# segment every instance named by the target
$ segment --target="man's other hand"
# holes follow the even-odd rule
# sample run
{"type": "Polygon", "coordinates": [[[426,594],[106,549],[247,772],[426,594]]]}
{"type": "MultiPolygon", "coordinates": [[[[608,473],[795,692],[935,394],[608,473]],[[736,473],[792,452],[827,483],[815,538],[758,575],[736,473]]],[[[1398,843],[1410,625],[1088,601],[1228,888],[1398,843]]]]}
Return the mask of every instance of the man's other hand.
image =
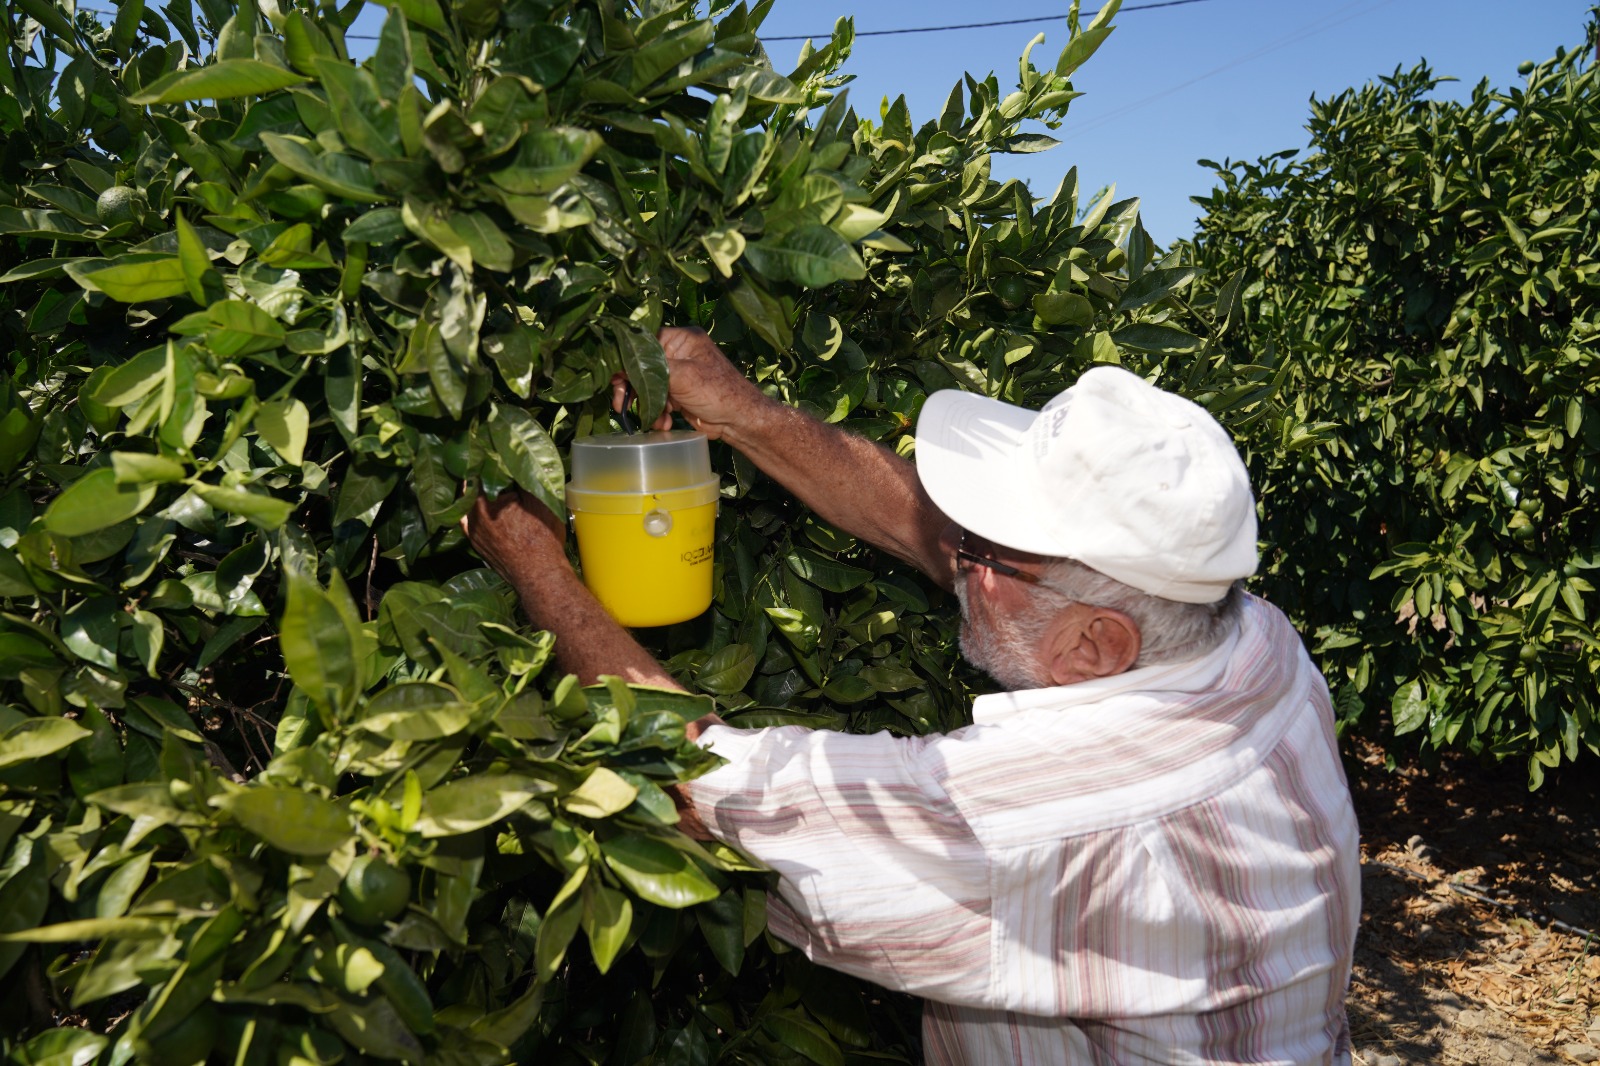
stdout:
{"type": "Polygon", "coordinates": [[[478,554],[505,578],[520,589],[522,583],[549,566],[568,567],[565,552],[566,525],[548,507],[519,489],[505,491],[492,500],[481,494],[461,521],[461,527],[478,554]]]}

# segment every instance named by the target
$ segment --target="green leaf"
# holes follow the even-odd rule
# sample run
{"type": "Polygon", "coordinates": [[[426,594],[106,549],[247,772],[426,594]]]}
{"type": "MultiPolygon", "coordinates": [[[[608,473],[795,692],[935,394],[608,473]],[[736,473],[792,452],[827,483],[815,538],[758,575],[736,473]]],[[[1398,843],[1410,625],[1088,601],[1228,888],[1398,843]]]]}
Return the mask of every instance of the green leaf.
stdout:
{"type": "Polygon", "coordinates": [[[740,692],[750,680],[758,664],[753,650],[748,644],[736,643],[727,645],[714,653],[701,665],[696,675],[696,685],[706,691],[721,695],[730,695],[740,692]]]}
{"type": "Polygon", "coordinates": [[[737,976],[741,968],[746,944],[744,936],[744,904],[739,891],[730,889],[714,900],[695,908],[694,913],[701,932],[722,968],[731,975],[737,976]]]}
{"type": "Polygon", "coordinates": [[[567,948],[580,926],[583,915],[583,907],[576,897],[576,893],[586,881],[590,867],[586,861],[576,869],[558,892],[547,909],[536,936],[534,956],[534,971],[540,985],[552,979],[565,955],[567,948]]]}
{"type": "Polygon", "coordinates": [[[281,347],[285,340],[286,331],[278,320],[254,304],[243,300],[230,299],[216,302],[207,308],[206,315],[210,327],[206,332],[206,345],[217,355],[225,358],[271,351],[281,347]]]}
{"type": "Polygon", "coordinates": [[[96,1061],[101,1051],[109,1041],[105,1036],[84,1029],[68,1027],[46,1030],[31,1038],[16,1050],[16,1061],[24,1062],[31,1066],[79,1066],[96,1061]]]}
{"type": "Polygon", "coordinates": [[[129,98],[130,103],[141,105],[161,105],[209,99],[213,100],[264,96],[275,91],[306,83],[308,79],[284,68],[253,59],[224,59],[196,68],[170,72],[129,98]]]}
{"type": "Polygon", "coordinates": [[[117,611],[110,597],[94,596],[82,600],[73,606],[61,619],[60,637],[69,650],[82,660],[113,669],[117,666],[117,646],[120,635],[119,617],[123,612],[117,611]]]}
{"type": "Polygon", "coordinates": [[[381,995],[364,997],[359,1003],[341,999],[341,1006],[325,1016],[328,1025],[344,1039],[368,1056],[411,1063],[421,1063],[427,1053],[421,1043],[406,1025],[391,1003],[381,995]]]}
{"type": "Polygon", "coordinates": [[[864,668],[858,676],[869,684],[878,692],[898,692],[926,685],[926,681],[913,671],[896,664],[885,664],[864,668]]]}
{"type": "Polygon", "coordinates": [[[169,341],[167,346],[148,349],[111,370],[91,390],[92,398],[97,402],[108,407],[122,407],[134,403],[162,384],[167,377],[169,341]]]}
{"type": "Polygon", "coordinates": [[[1068,325],[1087,327],[1094,323],[1094,306],[1086,297],[1075,293],[1042,293],[1032,296],[1032,307],[1039,320],[1048,325],[1068,325]]]}
{"type": "Polygon", "coordinates": [[[264,131],[261,135],[262,143],[278,162],[294,173],[333,194],[358,203],[382,202],[391,198],[378,189],[369,166],[347,156],[336,153],[313,154],[304,142],[284,135],[264,131]]]}
{"type": "Polygon", "coordinates": [[[451,215],[443,205],[419,203],[407,198],[401,210],[401,216],[404,223],[411,232],[448,257],[465,271],[471,271],[473,264],[472,247],[452,225],[451,215]]]}
{"type": "Polygon", "coordinates": [[[1128,287],[1118,304],[1117,311],[1125,312],[1158,302],[1175,292],[1188,286],[1199,276],[1199,269],[1192,267],[1177,267],[1147,271],[1128,287]]]}
{"type": "Polygon", "coordinates": [[[511,406],[497,406],[491,410],[490,423],[491,440],[508,473],[519,486],[533,495],[559,516],[565,516],[564,488],[565,470],[560,452],[536,419],[524,409],[511,406]]]}
{"type": "Polygon", "coordinates": [[[701,235],[698,239],[723,277],[728,278],[732,277],[734,265],[745,252],[747,245],[745,237],[736,227],[726,226],[701,235]]]}
{"type": "Polygon", "coordinates": [[[419,443],[411,473],[412,489],[429,531],[437,530],[453,524],[459,519],[461,513],[454,510],[459,484],[445,469],[438,447],[425,440],[419,443]]]}
{"type": "Polygon", "coordinates": [[[28,208],[0,207],[0,232],[20,237],[33,237],[48,241],[72,240],[89,241],[96,239],[94,234],[84,225],[75,221],[63,212],[51,210],[28,208]]]}
{"type": "Polygon", "coordinates": [[[663,350],[655,334],[619,324],[613,331],[626,373],[638,396],[640,425],[647,427],[653,424],[665,408],[668,396],[668,370],[663,350]]]}
{"type": "Polygon", "coordinates": [[[748,279],[727,293],[727,298],[742,321],[777,351],[785,351],[791,346],[793,338],[792,327],[781,303],[748,279]]]}
{"type": "Polygon", "coordinates": [[[173,798],[166,782],[141,782],[118,786],[93,793],[88,798],[88,802],[130,818],[147,820],[155,825],[172,825],[197,826],[206,824],[206,818],[178,805],[173,798]]]}
{"type": "Polygon", "coordinates": [[[37,590],[20,560],[11,550],[0,544],[0,598],[21,597],[30,597],[36,594],[37,590]]]}
{"type": "Polygon", "coordinates": [[[791,80],[768,68],[756,66],[748,66],[728,80],[728,91],[733,92],[743,89],[752,99],[775,104],[801,104],[806,102],[806,96],[791,80]]]}
{"type": "Polygon", "coordinates": [[[340,486],[333,520],[335,525],[355,519],[369,524],[376,511],[397,485],[399,478],[399,472],[390,467],[379,467],[374,469],[352,468],[346,474],[340,486]]]}
{"type": "Polygon", "coordinates": [[[814,223],[799,227],[777,238],[749,243],[745,250],[745,258],[768,278],[791,281],[808,288],[819,288],[840,280],[858,280],[865,277],[865,266],[850,244],[835,231],[824,225],[814,223]]]}
{"type": "Polygon", "coordinates": [[[64,273],[63,266],[80,262],[78,258],[48,258],[33,260],[12,268],[0,276],[0,285],[21,281],[59,277],[64,273]]]}
{"type": "Polygon", "coordinates": [[[823,688],[822,692],[824,699],[836,703],[846,704],[860,702],[875,696],[877,689],[866,679],[857,675],[841,675],[831,679],[823,688]]]}
{"type": "Polygon", "coordinates": [[[1157,324],[1140,323],[1115,330],[1110,336],[1119,347],[1153,353],[1177,353],[1195,351],[1205,343],[1199,338],[1177,327],[1157,324]]]}
{"type": "Polygon", "coordinates": [[[607,972],[627,940],[631,928],[633,913],[632,902],[622,893],[603,885],[596,879],[589,879],[584,886],[582,926],[588,938],[596,966],[602,974],[607,972]]]}
{"type": "Polygon", "coordinates": [[[442,684],[418,681],[395,684],[373,695],[367,702],[358,725],[363,729],[398,741],[430,740],[455,735],[471,723],[475,707],[462,699],[456,690],[442,684]]]}
{"type": "Polygon", "coordinates": [[[844,1056],[836,1043],[823,1027],[803,1015],[796,1009],[772,1012],[763,1018],[762,1024],[768,1033],[784,1047],[792,1049],[819,1066],[844,1066],[844,1056]]]}
{"type": "Polygon", "coordinates": [[[811,584],[830,592],[845,592],[858,587],[871,579],[873,575],[871,571],[839,562],[811,549],[801,548],[793,551],[784,557],[785,564],[799,577],[811,584]]]}
{"type": "Polygon", "coordinates": [[[266,402],[258,409],[254,423],[262,438],[291,466],[300,466],[309,431],[310,415],[306,406],[297,399],[266,402]]]}
{"type": "Polygon", "coordinates": [[[471,261],[491,270],[505,272],[512,270],[515,260],[514,249],[499,226],[488,216],[479,212],[456,212],[449,218],[449,226],[471,253],[471,261]]]}
{"type": "Polygon", "coordinates": [[[197,303],[206,303],[206,282],[209,276],[214,278],[208,253],[200,237],[184,215],[176,214],[176,227],[178,242],[178,256],[185,278],[187,294],[197,303]]]}
{"type": "Polygon", "coordinates": [[[520,140],[516,154],[506,166],[489,174],[489,180],[507,192],[527,195],[553,192],[575,175],[604,147],[604,140],[595,131],[574,127],[556,126],[527,132],[520,140]]]}
{"type": "MultiPolygon", "coordinates": [[[[1070,77],[1100,46],[1109,35],[1114,27],[1110,25],[1093,25],[1072,39],[1060,56],[1054,72],[1061,77],[1070,77]]],[[[1109,17],[1108,12],[1113,14],[1120,5],[1120,0],[1113,0],[1104,5],[1097,14],[1095,23],[1099,23],[1101,14],[1109,17]]]]}
{"type": "Polygon", "coordinates": [[[314,580],[296,570],[286,569],[287,598],[279,634],[284,660],[293,681],[319,707],[339,712],[353,705],[360,688],[361,663],[364,658],[364,639],[341,578],[335,575],[335,588],[325,591],[314,580]]]}
{"type": "Polygon", "coordinates": [[[153,258],[142,258],[135,261],[116,261],[111,265],[78,275],[91,287],[122,303],[139,303],[187,294],[188,283],[182,260],[177,255],[153,258]]]}
{"type": "Polygon", "coordinates": [[[63,536],[76,537],[108,527],[139,514],[155,497],[157,488],[150,484],[120,485],[112,467],[102,467],[87,474],[75,481],[50,504],[43,517],[44,527],[63,536]]]}
{"type": "Polygon", "coordinates": [[[177,922],[172,918],[144,917],[115,917],[73,920],[0,935],[0,941],[40,943],[71,943],[85,941],[162,938],[172,932],[177,922]]]}
{"type": "Polygon", "coordinates": [[[211,485],[196,482],[191,485],[191,490],[213,508],[242,516],[254,525],[265,530],[274,530],[280,527],[294,511],[295,504],[275,497],[241,488],[211,485]]]}
{"type": "Polygon", "coordinates": [[[398,158],[405,154],[400,141],[397,115],[392,106],[385,107],[374,78],[370,72],[338,58],[318,56],[312,60],[335,122],[346,145],[371,160],[398,158]]]}
{"type": "Polygon", "coordinates": [[[0,769],[13,766],[50,756],[91,735],[91,731],[73,722],[60,718],[30,718],[13,726],[0,735],[0,769]]]}
{"type": "Polygon", "coordinates": [[[327,854],[346,841],[354,831],[350,812],[337,804],[314,793],[285,787],[258,785],[213,798],[212,803],[229,813],[239,824],[278,850],[297,855],[316,856],[327,854]]]}
{"type": "Polygon", "coordinates": [[[554,792],[554,785],[540,779],[513,773],[496,774],[480,773],[438,786],[424,794],[422,809],[413,829],[425,839],[461,835],[494,823],[517,811],[535,797],[554,792]]]}
{"type": "Polygon", "coordinates": [[[1398,736],[1417,730],[1427,723],[1429,708],[1428,704],[1423,695],[1422,684],[1414,679],[1396,691],[1391,708],[1394,734],[1398,736]]]}
{"type": "Polygon", "coordinates": [[[518,41],[520,47],[506,60],[513,70],[526,73],[539,83],[546,86],[554,85],[564,79],[581,53],[585,37],[571,26],[564,23],[535,22],[518,41]]]}
{"type": "Polygon", "coordinates": [[[566,810],[582,817],[599,819],[607,818],[628,808],[638,796],[638,789],[613,771],[601,766],[593,769],[580,785],[561,801],[566,810]]]}
{"type": "Polygon", "coordinates": [[[603,841],[600,846],[607,865],[636,894],[647,901],[667,908],[681,908],[715,899],[720,891],[688,856],[660,840],[630,834],[603,841]]]}
{"type": "Polygon", "coordinates": [[[380,207],[366,212],[344,229],[343,239],[346,243],[359,242],[381,245],[404,236],[407,230],[399,209],[391,207],[380,207]]]}

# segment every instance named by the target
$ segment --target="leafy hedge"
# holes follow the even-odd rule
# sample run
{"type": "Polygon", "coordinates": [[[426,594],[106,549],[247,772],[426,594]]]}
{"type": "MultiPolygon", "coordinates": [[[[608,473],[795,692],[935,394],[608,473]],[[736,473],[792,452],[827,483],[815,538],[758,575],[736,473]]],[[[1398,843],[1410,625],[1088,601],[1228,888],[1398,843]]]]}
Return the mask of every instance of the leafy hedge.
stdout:
{"type": "Polygon", "coordinates": [[[767,5],[561,0],[397,0],[367,58],[352,59],[350,29],[363,6],[120,2],[109,25],[46,0],[19,0],[4,13],[12,44],[0,72],[0,325],[9,352],[0,418],[0,975],[21,993],[0,1002],[0,1048],[20,1062],[199,1062],[214,1047],[236,1062],[856,1062],[913,1060],[916,1005],[812,966],[764,934],[765,878],[736,854],[687,840],[661,787],[708,768],[681,725],[713,704],[733,720],[917,733],[962,724],[969,700],[948,607],[920,577],[818,522],[725,449],[715,607],[698,621],[646,634],[694,696],[608,685],[584,689],[546,669],[550,639],[519,627],[508,589],[470,556],[455,523],[475,495],[516,485],[560,507],[565,444],[608,423],[607,380],[625,369],[648,420],[664,403],[661,324],[699,322],[771,393],[902,450],[926,392],[952,384],[1035,405],[1092,360],[1125,360],[1289,436],[1293,417],[1270,406],[1272,368],[1226,366],[1215,339],[1239,314],[1239,278],[1218,297],[1194,294],[1195,269],[1156,253],[1130,200],[1081,203],[1073,171],[1048,203],[988,175],[992,153],[1042,150],[1074,97],[1069,78],[1108,33],[1113,2],[1042,71],[1023,56],[1016,91],[969,76],[935,120],[916,126],[901,99],[867,121],[840,94],[851,24],[781,75],[755,37],[767,5]]]}
{"type": "Polygon", "coordinates": [[[1424,65],[1312,104],[1310,150],[1215,166],[1221,185],[1200,203],[1206,212],[1187,256],[1212,278],[1247,274],[1239,327],[1227,345],[1237,360],[1269,364],[1301,427],[1299,439],[1250,430],[1251,470],[1264,504],[1263,539],[1273,554],[1260,584],[1311,635],[1346,725],[1378,732],[1386,708],[1394,734],[1416,734],[1425,752],[1453,746],[1494,758],[1525,757],[1535,787],[1547,768],[1600,753],[1600,645],[1594,572],[1600,565],[1600,516],[1595,487],[1600,458],[1596,349],[1600,336],[1600,209],[1596,205],[1600,83],[1592,23],[1584,46],[1523,68],[1526,84],[1502,92],[1480,83],[1463,104],[1430,98],[1440,80],[1424,65]]]}

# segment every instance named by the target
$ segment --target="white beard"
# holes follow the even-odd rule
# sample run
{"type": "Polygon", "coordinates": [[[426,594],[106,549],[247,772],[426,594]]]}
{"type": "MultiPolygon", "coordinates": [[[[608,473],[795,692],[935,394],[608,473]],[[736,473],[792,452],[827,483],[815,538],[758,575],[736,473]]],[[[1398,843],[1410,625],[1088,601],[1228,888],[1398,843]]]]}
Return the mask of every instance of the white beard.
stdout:
{"type": "Polygon", "coordinates": [[[1014,691],[1053,686],[1053,682],[1035,659],[1036,650],[1050,619],[1042,612],[1033,611],[1022,617],[996,619],[992,625],[980,625],[971,616],[965,579],[958,574],[955,590],[960,605],[962,622],[958,645],[967,661],[990,676],[1007,690],[1014,691]]]}

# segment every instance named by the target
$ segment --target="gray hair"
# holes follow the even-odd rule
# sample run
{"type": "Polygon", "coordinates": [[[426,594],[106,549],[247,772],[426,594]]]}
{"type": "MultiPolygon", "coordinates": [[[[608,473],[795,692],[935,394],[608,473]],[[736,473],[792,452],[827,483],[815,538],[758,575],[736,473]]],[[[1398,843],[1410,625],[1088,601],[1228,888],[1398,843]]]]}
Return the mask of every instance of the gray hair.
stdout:
{"type": "Polygon", "coordinates": [[[1113,609],[1131,617],[1141,634],[1141,649],[1134,668],[1195,659],[1217,648],[1236,627],[1243,596],[1241,584],[1237,582],[1222,599],[1212,603],[1186,603],[1158,597],[1129,586],[1073,559],[1055,559],[1039,571],[1041,583],[1031,587],[1053,614],[1073,603],[1113,609]]]}

